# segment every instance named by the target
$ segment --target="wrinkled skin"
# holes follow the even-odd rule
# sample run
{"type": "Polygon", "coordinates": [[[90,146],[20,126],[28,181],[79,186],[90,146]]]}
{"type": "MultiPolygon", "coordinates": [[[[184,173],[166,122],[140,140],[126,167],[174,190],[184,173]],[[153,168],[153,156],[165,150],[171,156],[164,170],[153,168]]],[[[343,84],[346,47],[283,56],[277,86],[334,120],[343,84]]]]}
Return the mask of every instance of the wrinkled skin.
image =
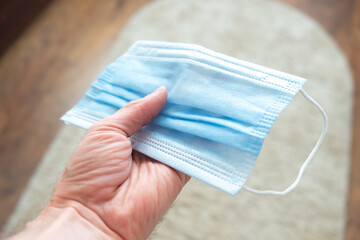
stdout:
{"type": "Polygon", "coordinates": [[[161,110],[166,102],[167,90],[163,87],[144,98],[130,103],[113,115],[95,124],[89,129],[84,138],[74,153],[57,183],[53,195],[47,208],[53,208],[60,212],[64,209],[73,209],[77,215],[89,225],[102,233],[102,238],[117,239],[144,239],[148,237],[158,222],[173,202],[190,177],[142,154],[132,150],[131,142],[127,139],[142,127],[150,122],[161,110]]]}

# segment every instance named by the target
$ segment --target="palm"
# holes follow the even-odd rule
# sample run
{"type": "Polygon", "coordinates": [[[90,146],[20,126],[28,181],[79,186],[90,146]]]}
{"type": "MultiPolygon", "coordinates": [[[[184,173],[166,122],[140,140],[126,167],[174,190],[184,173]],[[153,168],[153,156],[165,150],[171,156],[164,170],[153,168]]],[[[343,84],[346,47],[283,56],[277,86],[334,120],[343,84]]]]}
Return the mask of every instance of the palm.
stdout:
{"type": "Polygon", "coordinates": [[[122,236],[127,235],[131,232],[138,232],[137,229],[142,229],[148,235],[172,203],[183,186],[188,179],[186,175],[175,170],[136,151],[131,151],[131,144],[129,140],[115,132],[97,130],[89,133],[75,152],[58,184],[54,195],[67,200],[79,202],[96,213],[109,228],[122,236]],[[154,223],[149,225],[149,221],[154,223]]]}
{"type": "Polygon", "coordinates": [[[129,176],[118,190],[115,196],[110,202],[104,213],[104,219],[110,227],[120,232],[127,228],[126,232],[133,231],[138,232],[142,228],[146,233],[146,235],[150,234],[152,230],[170,206],[188,179],[186,175],[179,172],[138,152],[132,153],[133,161],[132,167],[129,176]],[[130,211],[124,214],[123,209],[130,211]],[[138,223],[134,230],[134,223],[138,223]],[[148,226],[149,221],[154,223],[148,226]]]}

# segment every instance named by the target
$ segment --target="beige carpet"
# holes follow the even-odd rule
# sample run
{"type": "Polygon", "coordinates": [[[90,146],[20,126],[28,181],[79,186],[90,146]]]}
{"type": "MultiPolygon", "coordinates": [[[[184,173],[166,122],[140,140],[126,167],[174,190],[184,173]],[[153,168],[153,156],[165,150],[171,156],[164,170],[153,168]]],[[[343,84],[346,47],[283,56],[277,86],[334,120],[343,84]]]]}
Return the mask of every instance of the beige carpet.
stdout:
{"type": "MultiPolygon", "coordinates": [[[[114,44],[114,48],[109,54],[109,61],[125,51],[135,40],[143,39],[175,41],[196,43],[223,53],[307,78],[309,82],[304,87],[325,109],[330,119],[328,135],[306,172],[298,188],[287,196],[279,197],[254,195],[241,191],[235,198],[194,179],[189,182],[172,208],[152,235],[152,239],[342,239],[344,230],[350,147],[352,96],[352,81],[345,58],[329,36],[313,21],[293,9],[273,1],[257,0],[222,0],[191,0],[169,1],[155,1],[140,10],[130,21],[114,44]]],[[[294,99],[275,124],[266,140],[262,152],[246,185],[259,188],[281,190],[293,181],[301,164],[314,145],[320,133],[322,125],[321,115],[306,101],[299,95],[294,99]]],[[[64,126],[43,159],[4,229],[4,234],[12,233],[37,214],[50,196],[54,183],[71,153],[83,135],[83,131],[74,127],[64,126]]]]}

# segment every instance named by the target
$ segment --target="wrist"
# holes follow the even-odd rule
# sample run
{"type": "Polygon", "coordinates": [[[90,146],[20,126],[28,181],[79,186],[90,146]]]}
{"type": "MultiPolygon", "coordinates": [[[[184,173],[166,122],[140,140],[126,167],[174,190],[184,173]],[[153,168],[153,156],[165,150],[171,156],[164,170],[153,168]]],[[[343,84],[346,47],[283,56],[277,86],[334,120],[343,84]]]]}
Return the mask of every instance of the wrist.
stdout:
{"type": "Polygon", "coordinates": [[[84,212],[84,208],[80,210],[74,207],[66,207],[60,208],[52,206],[47,206],[36,219],[28,223],[23,231],[9,239],[75,239],[122,239],[109,229],[99,223],[95,216],[88,219],[84,217],[84,213],[88,217],[93,214],[89,212],[84,212]]]}

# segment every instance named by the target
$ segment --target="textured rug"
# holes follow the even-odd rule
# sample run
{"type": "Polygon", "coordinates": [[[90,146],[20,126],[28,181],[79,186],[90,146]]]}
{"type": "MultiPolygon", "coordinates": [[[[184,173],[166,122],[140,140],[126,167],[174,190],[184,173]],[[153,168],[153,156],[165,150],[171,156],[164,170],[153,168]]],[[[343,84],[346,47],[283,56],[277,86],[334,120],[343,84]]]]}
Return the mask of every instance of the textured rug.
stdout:
{"type": "MultiPolygon", "coordinates": [[[[135,14],[120,35],[108,57],[109,62],[121,54],[135,41],[140,39],[174,41],[196,43],[231,56],[270,67],[303,77],[309,80],[305,87],[306,91],[320,103],[329,114],[329,129],[327,137],[305,173],[299,186],[288,195],[280,197],[255,195],[242,191],[237,196],[233,197],[194,179],[189,182],[174,205],[152,235],[151,239],[342,239],[345,225],[346,198],[349,178],[348,172],[350,155],[352,92],[352,81],[345,58],[331,39],[316,23],[294,9],[272,1],[254,0],[222,0],[186,0],[178,1],[165,0],[152,2],[135,14]]],[[[285,110],[272,128],[246,185],[262,189],[282,190],[294,180],[300,166],[311,150],[321,132],[322,124],[321,114],[299,94],[285,110]]],[[[70,126],[64,126],[50,147],[28,185],[13,214],[2,231],[6,235],[15,232],[38,213],[48,200],[55,182],[72,152],[83,135],[84,131],[70,126]]]]}

